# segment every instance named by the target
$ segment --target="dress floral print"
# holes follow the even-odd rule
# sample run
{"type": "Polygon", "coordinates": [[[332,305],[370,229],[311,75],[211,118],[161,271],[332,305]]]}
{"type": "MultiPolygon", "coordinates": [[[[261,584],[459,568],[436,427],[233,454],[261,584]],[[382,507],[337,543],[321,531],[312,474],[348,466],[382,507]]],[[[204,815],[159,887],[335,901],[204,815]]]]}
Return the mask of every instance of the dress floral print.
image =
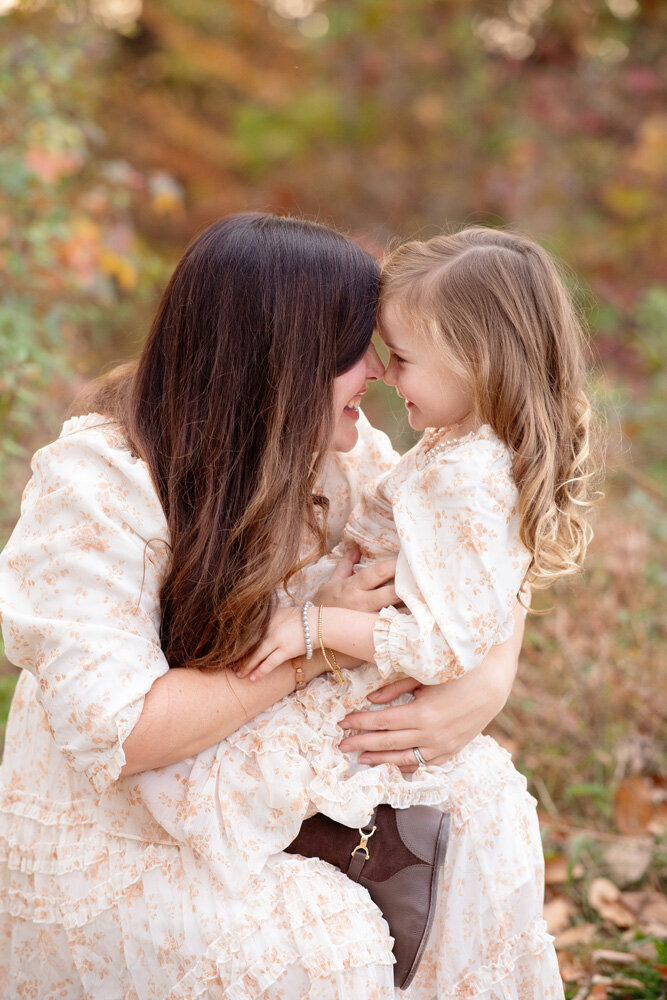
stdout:
{"type": "MultiPolygon", "coordinates": [[[[10,715],[0,779],[0,995],[7,998],[125,1000],[259,1000],[384,1000],[394,996],[391,943],[384,920],[363,889],[318,859],[305,860],[281,852],[307,814],[323,806],[355,820],[375,801],[439,803],[453,813],[453,831],[436,918],[425,959],[406,999],[562,997],[553,949],[541,918],[541,851],[533,803],[506,753],[482,736],[442,768],[424,768],[412,782],[391,767],[369,768],[352,763],[336,748],[342,734],[336,722],[384,677],[406,669],[422,639],[389,613],[378,633],[379,664],[350,672],[341,695],[325,676],[263,713],[224,742],[178,764],[125,779],[123,741],[137,722],[148,689],[168,668],[159,644],[159,590],[169,559],[167,526],[146,465],[131,454],[118,428],[95,414],[67,421],[59,439],[35,455],[19,523],[0,559],[0,609],[7,656],[22,669],[10,715]]],[[[328,522],[331,545],[337,544],[353,505],[371,506],[362,488],[391,469],[396,459],[386,438],[361,419],[361,441],[351,454],[331,458],[322,486],[332,503],[328,522]]],[[[475,650],[454,645],[449,662],[450,677],[474,664],[475,650]]],[[[499,614],[492,627],[484,610],[475,649],[507,626],[499,614]]],[[[327,567],[327,561],[305,569],[297,585],[307,594],[327,567]]],[[[433,648],[443,649],[439,623],[432,628],[433,648]]]]}

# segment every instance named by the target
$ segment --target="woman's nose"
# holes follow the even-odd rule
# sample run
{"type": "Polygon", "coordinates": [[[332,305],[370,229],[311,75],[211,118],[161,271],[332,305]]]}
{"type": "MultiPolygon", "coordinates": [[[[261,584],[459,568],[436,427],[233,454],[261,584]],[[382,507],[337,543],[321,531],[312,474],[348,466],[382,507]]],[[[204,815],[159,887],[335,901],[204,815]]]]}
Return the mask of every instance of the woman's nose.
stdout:
{"type": "Polygon", "coordinates": [[[385,370],[384,366],[375,347],[371,343],[365,356],[366,368],[366,376],[368,380],[372,381],[380,379],[383,377],[385,370]]]}

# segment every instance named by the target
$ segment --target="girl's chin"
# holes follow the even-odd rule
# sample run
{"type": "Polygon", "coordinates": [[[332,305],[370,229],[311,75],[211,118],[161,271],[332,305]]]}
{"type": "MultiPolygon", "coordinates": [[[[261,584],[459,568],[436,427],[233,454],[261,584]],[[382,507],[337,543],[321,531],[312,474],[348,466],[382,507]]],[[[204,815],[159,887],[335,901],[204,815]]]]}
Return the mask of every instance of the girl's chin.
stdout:
{"type": "Polygon", "coordinates": [[[416,413],[414,406],[407,408],[408,421],[411,427],[415,430],[423,430],[426,426],[420,418],[418,411],[416,413]]]}

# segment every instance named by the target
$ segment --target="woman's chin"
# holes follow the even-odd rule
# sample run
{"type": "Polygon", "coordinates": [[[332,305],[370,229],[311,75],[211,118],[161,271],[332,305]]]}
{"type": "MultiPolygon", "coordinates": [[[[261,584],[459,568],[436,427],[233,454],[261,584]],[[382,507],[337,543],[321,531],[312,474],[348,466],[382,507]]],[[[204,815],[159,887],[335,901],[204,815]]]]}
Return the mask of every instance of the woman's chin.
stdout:
{"type": "Polygon", "coordinates": [[[343,415],[335,429],[332,447],[333,451],[346,452],[352,450],[356,444],[359,436],[357,426],[355,422],[343,415]]]}

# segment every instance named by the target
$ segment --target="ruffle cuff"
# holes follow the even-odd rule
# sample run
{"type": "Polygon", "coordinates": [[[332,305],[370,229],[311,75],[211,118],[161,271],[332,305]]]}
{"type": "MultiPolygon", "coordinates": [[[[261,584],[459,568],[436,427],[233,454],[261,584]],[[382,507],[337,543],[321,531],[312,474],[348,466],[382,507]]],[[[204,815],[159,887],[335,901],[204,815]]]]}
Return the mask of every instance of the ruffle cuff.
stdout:
{"type": "Polygon", "coordinates": [[[69,748],[62,748],[63,756],[74,770],[83,772],[96,792],[103,793],[118,779],[126,760],[123,744],[140,718],[144,703],[145,695],[127,705],[117,713],[113,721],[116,731],[116,740],[112,745],[102,750],[95,749],[92,762],[87,766],[81,767],[82,753],[73,753],[69,748]]]}
{"type": "Polygon", "coordinates": [[[399,675],[409,674],[411,670],[403,666],[409,652],[407,640],[403,626],[410,620],[410,616],[402,614],[392,606],[380,610],[373,631],[373,638],[375,653],[375,662],[382,679],[386,681],[394,678],[399,675]]]}

